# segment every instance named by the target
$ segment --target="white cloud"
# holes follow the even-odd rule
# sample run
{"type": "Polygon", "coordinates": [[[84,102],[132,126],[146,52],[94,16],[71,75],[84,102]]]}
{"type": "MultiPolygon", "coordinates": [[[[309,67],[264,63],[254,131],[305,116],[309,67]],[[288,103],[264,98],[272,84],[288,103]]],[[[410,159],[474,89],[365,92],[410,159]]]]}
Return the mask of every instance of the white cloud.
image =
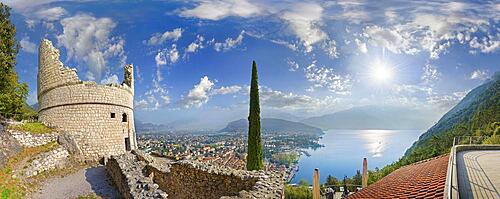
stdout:
{"type": "Polygon", "coordinates": [[[385,9],[384,17],[390,19],[387,28],[380,25],[372,25],[365,27],[363,35],[368,38],[371,44],[383,47],[394,53],[414,54],[424,51],[428,52],[431,59],[438,59],[442,54],[447,53],[449,48],[457,41],[456,43],[467,45],[471,48],[470,53],[475,53],[479,52],[488,53],[496,52],[500,47],[500,40],[494,24],[492,20],[500,19],[500,15],[491,4],[485,4],[466,2],[409,2],[413,8],[409,9],[406,7],[391,6],[385,9]]]}
{"type": "Polygon", "coordinates": [[[161,51],[157,53],[155,57],[155,61],[157,66],[166,65],[167,63],[167,61],[163,51],[161,51]]]}
{"type": "Polygon", "coordinates": [[[481,40],[476,37],[474,37],[471,41],[470,39],[469,46],[472,48],[478,49],[482,52],[485,53],[489,53],[494,52],[499,49],[500,49],[500,41],[497,37],[497,39],[492,38],[494,37],[492,36],[488,37],[484,37],[481,40]]]}
{"type": "Polygon", "coordinates": [[[363,31],[363,35],[367,38],[369,42],[375,45],[383,47],[394,53],[399,54],[401,53],[412,54],[419,52],[418,47],[414,46],[415,42],[411,36],[411,35],[403,33],[403,32],[396,29],[392,29],[384,28],[377,26],[366,26],[363,31]]]}
{"type": "Polygon", "coordinates": [[[30,10],[35,7],[53,2],[61,1],[63,0],[7,0],[5,3],[16,10],[21,11],[26,11],[30,10]]]}
{"type": "Polygon", "coordinates": [[[323,8],[319,4],[315,3],[298,3],[293,5],[290,9],[284,12],[280,17],[289,23],[292,30],[303,43],[306,52],[312,52],[312,45],[329,37],[319,28],[319,24],[321,20],[323,12],[323,8]]]}
{"type": "Polygon", "coordinates": [[[350,23],[354,23],[359,24],[370,19],[369,13],[365,11],[361,10],[348,10],[350,11],[345,11],[340,15],[341,17],[342,18],[350,23]]]}
{"type": "Polygon", "coordinates": [[[334,93],[343,95],[350,94],[351,84],[351,79],[349,75],[343,76],[335,73],[333,69],[325,67],[320,67],[316,65],[316,61],[313,61],[310,65],[305,68],[305,76],[308,81],[313,83],[313,88],[325,88],[334,93]]]}
{"type": "Polygon", "coordinates": [[[449,110],[453,107],[465,96],[466,92],[456,92],[450,95],[434,95],[427,97],[427,103],[432,106],[440,110],[445,111],[449,110]]]}
{"type": "Polygon", "coordinates": [[[33,54],[37,52],[37,49],[36,44],[35,44],[29,40],[31,38],[27,37],[23,37],[20,42],[21,47],[21,51],[22,50],[29,53],[33,53],[33,54]]]}
{"type": "Polygon", "coordinates": [[[26,21],[25,19],[26,24],[28,28],[28,29],[33,30],[36,24],[36,21],[31,19],[27,19],[26,21]]]}
{"type": "Polygon", "coordinates": [[[218,42],[214,43],[214,49],[219,52],[220,51],[227,51],[234,48],[242,43],[244,36],[245,32],[244,30],[240,32],[240,34],[235,39],[231,38],[226,38],[225,42],[222,43],[218,42]]]}
{"type": "Polygon", "coordinates": [[[394,85],[393,90],[396,94],[414,97],[414,96],[421,95],[427,96],[429,95],[433,95],[433,89],[430,87],[420,85],[404,84],[396,84],[398,85],[394,85]]]}
{"type": "Polygon", "coordinates": [[[288,59],[286,60],[288,67],[289,65],[289,71],[295,71],[299,69],[299,64],[294,61],[290,59],[288,59]]]}
{"type": "Polygon", "coordinates": [[[118,80],[118,76],[114,74],[114,75],[109,76],[101,80],[101,84],[119,84],[118,80]]]}
{"type": "Polygon", "coordinates": [[[330,41],[325,41],[322,46],[322,47],[324,51],[331,59],[338,58],[339,53],[337,51],[336,42],[333,40],[328,40],[330,41]]]}
{"type": "Polygon", "coordinates": [[[195,53],[201,49],[205,48],[204,44],[202,43],[206,40],[205,39],[203,36],[199,35],[198,34],[196,40],[189,44],[186,48],[184,52],[184,58],[190,53],[195,53]]]}
{"type": "Polygon", "coordinates": [[[171,63],[176,63],[179,58],[179,52],[178,52],[175,44],[173,44],[171,49],[168,51],[167,55],[171,63]]]}
{"type": "Polygon", "coordinates": [[[135,107],[136,107],[142,110],[151,111],[158,110],[159,108],[168,106],[170,104],[171,100],[168,94],[168,92],[161,83],[162,79],[161,80],[161,76],[162,75],[158,76],[158,73],[153,79],[152,87],[148,90],[145,92],[144,96],[141,96],[138,101],[135,102],[135,107]]]}
{"type": "Polygon", "coordinates": [[[134,106],[135,108],[143,110],[147,109],[149,107],[149,103],[144,99],[142,99],[138,101],[135,101],[134,106]]]}
{"type": "Polygon", "coordinates": [[[393,10],[386,10],[384,13],[384,15],[386,18],[388,22],[392,22],[396,21],[398,16],[396,12],[393,10]]]}
{"type": "Polygon", "coordinates": [[[355,42],[357,46],[359,51],[365,54],[368,52],[367,46],[365,42],[363,42],[357,38],[356,37],[355,42]]]}
{"type": "Polygon", "coordinates": [[[435,66],[434,66],[430,64],[426,64],[423,68],[423,73],[421,77],[421,81],[422,80],[424,84],[429,85],[433,85],[434,81],[435,81],[439,78],[440,74],[435,66]]]}
{"type": "Polygon", "coordinates": [[[107,70],[108,59],[115,57],[120,58],[120,64],[126,60],[123,47],[124,43],[123,39],[119,37],[111,37],[111,31],[116,27],[116,23],[111,18],[98,18],[85,14],[78,14],[71,17],[65,18],[60,21],[63,28],[63,33],[57,36],[58,44],[66,48],[67,52],[67,59],[73,59],[86,65],[89,71],[96,80],[100,80],[103,72],[107,70]]]}
{"type": "Polygon", "coordinates": [[[142,83],[143,79],[142,77],[142,73],[140,71],[140,67],[137,65],[134,66],[135,72],[135,79],[136,79],[138,83],[142,83]]]}
{"type": "Polygon", "coordinates": [[[204,104],[208,102],[209,98],[209,92],[213,89],[214,83],[214,82],[210,80],[207,76],[203,76],[198,84],[194,85],[193,89],[190,90],[187,96],[184,97],[181,102],[184,108],[196,107],[200,107],[204,104]]]}
{"type": "Polygon", "coordinates": [[[238,85],[235,85],[226,87],[223,86],[219,88],[214,90],[214,93],[217,94],[223,95],[227,94],[231,94],[239,92],[242,88],[242,87],[238,85]]]}
{"type": "Polygon", "coordinates": [[[157,66],[167,65],[168,63],[173,64],[177,62],[179,58],[179,52],[178,52],[176,44],[172,44],[171,48],[169,49],[167,48],[162,50],[157,53],[155,57],[155,61],[157,66]]]}
{"type": "Polygon", "coordinates": [[[339,98],[328,96],[321,99],[312,97],[307,95],[301,95],[292,93],[288,93],[281,91],[274,90],[265,86],[261,86],[260,89],[260,94],[259,94],[262,106],[283,111],[301,112],[314,113],[322,113],[330,111],[335,108],[339,102],[339,98]]]}
{"type": "Polygon", "coordinates": [[[286,42],[288,41],[280,40],[269,40],[273,43],[277,44],[282,45],[294,51],[297,51],[298,49],[297,45],[292,43],[286,42]]]}
{"type": "Polygon", "coordinates": [[[246,17],[244,18],[255,16],[261,14],[261,9],[259,6],[252,3],[246,0],[202,0],[195,8],[191,9],[185,9],[180,12],[181,17],[193,17],[203,19],[214,20],[218,20],[227,17],[231,16],[246,17]]]}
{"type": "Polygon", "coordinates": [[[160,45],[164,43],[165,41],[169,40],[176,41],[182,37],[183,29],[181,28],[177,28],[170,31],[167,31],[163,33],[154,33],[148,41],[144,41],[145,44],[150,45],[160,45]]]}
{"type": "Polygon", "coordinates": [[[56,21],[60,19],[65,15],[67,14],[67,12],[64,8],[60,7],[54,7],[52,8],[46,9],[42,9],[38,10],[35,14],[37,17],[38,18],[47,21],[56,21]]]}
{"type": "Polygon", "coordinates": [[[470,79],[475,80],[484,80],[488,78],[489,76],[488,71],[486,70],[482,70],[479,69],[475,70],[471,73],[470,78],[470,79]]]}

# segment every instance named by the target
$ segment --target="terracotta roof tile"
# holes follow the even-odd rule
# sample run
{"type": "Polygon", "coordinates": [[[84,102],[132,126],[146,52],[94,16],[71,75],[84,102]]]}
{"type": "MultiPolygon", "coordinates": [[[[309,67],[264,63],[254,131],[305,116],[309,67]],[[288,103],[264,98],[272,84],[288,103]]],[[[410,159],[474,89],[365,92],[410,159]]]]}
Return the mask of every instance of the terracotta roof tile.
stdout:
{"type": "Polygon", "coordinates": [[[401,168],[393,172],[375,183],[348,197],[348,199],[362,199],[397,198],[443,198],[447,171],[448,155],[445,155],[418,162],[401,168]]]}

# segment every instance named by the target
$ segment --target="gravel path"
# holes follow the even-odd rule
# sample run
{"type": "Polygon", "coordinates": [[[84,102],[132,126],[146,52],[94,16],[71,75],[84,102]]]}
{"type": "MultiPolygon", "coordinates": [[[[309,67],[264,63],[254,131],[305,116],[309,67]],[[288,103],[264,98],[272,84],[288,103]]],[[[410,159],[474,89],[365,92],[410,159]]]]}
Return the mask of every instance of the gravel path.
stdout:
{"type": "Polygon", "coordinates": [[[59,199],[76,198],[79,196],[86,195],[94,193],[98,196],[105,198],[119,198],[119,195],[117,191],[111,183],[106,174],[105,167],[103,166],[99,166],[97,167],[83,169],[77,172],[64,177],[58,177],[47,180],[40,188],[37,193],[34,193],[32,197],[34,199],[59,199]]]}

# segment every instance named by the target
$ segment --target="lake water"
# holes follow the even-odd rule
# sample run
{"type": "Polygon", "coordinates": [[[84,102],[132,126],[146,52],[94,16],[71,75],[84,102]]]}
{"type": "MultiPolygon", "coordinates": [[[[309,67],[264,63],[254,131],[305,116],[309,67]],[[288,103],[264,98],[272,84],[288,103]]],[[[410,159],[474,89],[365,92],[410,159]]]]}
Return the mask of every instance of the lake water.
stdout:
{"type": "Polygon", "coordinates": [[[376,166],[380,168],[399,159],[410,146],[417,140],[419,136],[425,130],[328,130],[319,143],[326,146],[315,150],[312,149],[306,150],[311,156],[302,155],[299,161],[299,170],[290,183],[297,183],[301,179],[305,179],[311,183],[314,168],[319,168],[321,183],[325,182],[328,175],[332,175],[342,180],[344,176],[352,177],[356,172],[356,170],[362,170],[362,161],[365,156],[368,161],[368,168],[373,170],[376,166]]]}

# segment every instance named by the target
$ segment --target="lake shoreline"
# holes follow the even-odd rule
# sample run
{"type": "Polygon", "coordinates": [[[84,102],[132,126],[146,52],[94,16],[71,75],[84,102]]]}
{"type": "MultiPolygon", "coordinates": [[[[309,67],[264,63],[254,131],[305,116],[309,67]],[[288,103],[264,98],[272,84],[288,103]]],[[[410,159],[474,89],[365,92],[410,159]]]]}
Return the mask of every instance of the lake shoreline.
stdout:
{"type": "Polygon", "coordinates": [[[341,179],[345,176],[349,177],[355,174],[356,170],[361,170],[362,164],[362,160],[364,157],[368,158],[369,169],[380,168],[395,161],[400,158],[411,144],[418,139],[423,130],[372,130],[334,129],[325,131],[318,143],[324,146],[316,149],[308,149],[302,150],[311,155],[308,156],[301,155],[298,163],[293,166],[298,166],[299,170],[295,172],[289,183],[292,184],[298,183],[302,178],[311,183],[314,168],[320,168],[320,180],[323,184],[329,174],[341,179]]]}

